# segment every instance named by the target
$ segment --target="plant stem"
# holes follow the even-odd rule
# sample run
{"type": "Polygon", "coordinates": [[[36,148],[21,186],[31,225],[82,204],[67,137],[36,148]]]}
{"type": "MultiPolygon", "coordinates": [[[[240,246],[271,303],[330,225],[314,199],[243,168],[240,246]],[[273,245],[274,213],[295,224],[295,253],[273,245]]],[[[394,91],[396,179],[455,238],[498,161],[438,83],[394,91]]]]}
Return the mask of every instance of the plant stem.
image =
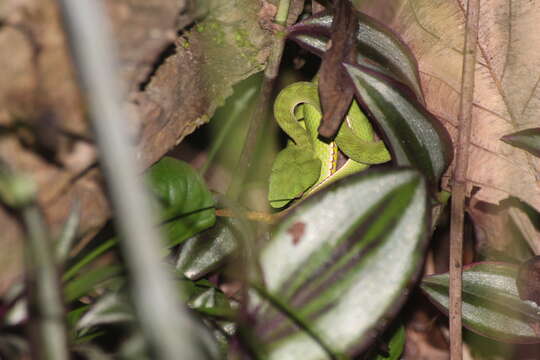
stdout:
{"type": "Polygon", "coordinates": [[[284,26],[286,22],[288,16],[291,0],[280,0],[277,13],[275,20],[276,23],[280,25],[284,26]]]}
{"type": "MultiPolygon", "coordinates": [[[[240,122],[244,117],[242,116],[245,108],[251,107],[251,104],[257,95],[259,85],[261,81],[257,79],[257,84],[249,85],[249,89],[246,90],[242,85],[241,95],[237,95],[236,91],[241,90],[239,89],[235,90],[234,100],[227,115],[223,126],[219,131],[216,137],[212,141],[211,146],[207,154],[207,158],[203,166],[200,168],[199,172],[203,178],[210,167],[219,151],[222,150],[222,146],[225,142],[233,129],[238,127],[240,122]]],[[[227,105],[224,106],[227,110],[227,105]]]]}
{"type": "Polygon", "coordinates": [[[61,234],[55,245],[56,249],[56,258],[59,263],[63,264],[68,257],[71,250],[74,242],[77,236],[77,230],[79,226],[80,220],[80,205],[78,201],[76,201],[73,206],[67,219],[65,223],[61,234]]]}
{"type": "MultiPolygon", "coordinates": [[[[248,211],[244,212],[240,212],[240,216],[248,220],[253,221],[269,224],[274,224],[280,218],[279,214],[274,214],[262,212],[252,211],[248,211]]],[[[231,209],[216,209],[216,216],[221,217],[228,217],[233,218],[238,217],[238,212],[231,209]]]]}
{"type": "MultiPolygon", "coordinates": [[[[249,122],[249,127],[246,138],[238,163],[238,171],[236,176],[229,188],[227,193],[232,199],[237,200],[240,196],[242,187],[253,164],[255,148],[258,142],[259,134],[268,115],[275,82],[279,72],[279,68],[282,58],[286,35],[285,32],[279,31],[275,35],[267,66],[265,70],[260,92],[249,122]]],[[[290,6],[291,0],[280,0],[279,6],[275,21],[278,25],[285,26],[287,19],[290,6]]]]}
{"type": "Polygon", "coordinates": [[[27,285],[29,308],[31,333],[35,336],[32,349],[33,356],[46,360],[69,360],[67,335],[59,274],[57,272],[56,259],[48,233],[39,209],[36,204],[31,204],[23,208],[22,214],[28,238],[28,243],[26,247],[27,285]]]}
{"type": "Polygon", "coordinates": [[[469,0],[467,5],[466,22],[466,27],[462,76],[461,97],[459,117],[459,126],[458,143],[456,147],[456,163],[454,173],[452,197],[450,241],[450,298],[449,309],[450,331],[450,352],[452,360],[462,360],[462,267],[463,231],[469,150],[474,94],[477,40],[478,36],[479,10],[479,0],[469,0]]]}
{"type": "Polygon", "coordinates": [[[154,353],[155,358],[170,360],[181,358],[190,359],[203,359],[205,351],[196,335],[199,329],[192,321],[180,300],[179,291],[162,263],[159,232],[154,227],[155,219],[151,211],[149,196],[140,176],[142,169],[136,161],[136,150],[131,145],[125,131],[128,116],[123,110],[123,95],[110,27],[104,16],[102,1],[81,1],[59,0],[71,50],[85,94],[101,157],[101,164],[105,173],[117,222],[121,235],[119,239],[129,277],[132,299],[142,331],[154,353]]]}
{"type": "Polygon", "coordinates": [[[216,155],[221,148],[226,139],[233,127],[237,122],[238,116],[233,116],[238,114],[234,114],[228,118],[217,137],[215,137],[208,152],[207,157],[205,162],[199,171],[201,177],[204,177],[207,171],[212,164],[216,155]]]}

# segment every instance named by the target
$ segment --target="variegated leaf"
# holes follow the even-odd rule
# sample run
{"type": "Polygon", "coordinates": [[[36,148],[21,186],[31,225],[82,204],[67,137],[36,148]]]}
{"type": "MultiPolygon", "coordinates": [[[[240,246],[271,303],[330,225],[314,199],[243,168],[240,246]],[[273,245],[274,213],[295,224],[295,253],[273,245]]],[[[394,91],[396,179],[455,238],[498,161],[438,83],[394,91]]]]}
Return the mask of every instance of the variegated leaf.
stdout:
{"type": "Polygon", "coordinates": [[[535,156],[540,157],[540,128],[532,128],[503,136],[501,140],[509,144],[517,147],[527,151],[535,156]]]}
{"type": "Polygon", "coordinates": [[[392,154],[393,161],[399,166],[413,166],[424,174],[432,187],[436,189],[440,179],[452,160],[453,154],[452,143],[449,135],[446,130],[430,112],[404,89],[400,89],[400,84],[379,72],[361,65],[345,65],[354,83],[359,99],[375,119],[376,124],[380,127],[392,154]]]}
{"type": "MultiPolygon", "coordinates": [[[[358,54],[358,63],[368,66],[370,61],[379,65],[412,89],[419,100],[423,102],[423,97],[416,59],[405,43],[389,28],[373,18],[363,13],[358,13],[359,19],[357,38],[358,54]]],[[[327,12],[323,12],[302,21],[290,28],[289,33],[289,38],[308,50],[322,56],[327,48],[333,16],[327,12]]]]}
{"type": "Polygon", "coordinates": [[[271,240],[262,250],[259,258],[262,280],[254,280],[251,300],[249,306],[251,314],[256,320],[252,333],[261,344],[255,347],[267,359],[325,359],[329,356],[354,355],[365,349],[378,333],[397,312],[405,299],[423,261],[429,222],[426,185],[422,176],[413,169],[370,170],[345,178],[301,203],[278,225],[271,240]]]}
{"type": "MultiPolygon", "coordinates": [[[[530,301],[522,301],[519,297],[516,282],[518,267],[513,264],[498,262],[478,262],[465,267],[463,274],[463,301],[462,306],[463,322],[466,327],[475,332],[496,340],[513,343],[540,343],[540,307],[530,301]]],[[[437,306],[447,313],[448,305],[449,275],[447,273],[424,277],[421,288],[437,306]]]]}

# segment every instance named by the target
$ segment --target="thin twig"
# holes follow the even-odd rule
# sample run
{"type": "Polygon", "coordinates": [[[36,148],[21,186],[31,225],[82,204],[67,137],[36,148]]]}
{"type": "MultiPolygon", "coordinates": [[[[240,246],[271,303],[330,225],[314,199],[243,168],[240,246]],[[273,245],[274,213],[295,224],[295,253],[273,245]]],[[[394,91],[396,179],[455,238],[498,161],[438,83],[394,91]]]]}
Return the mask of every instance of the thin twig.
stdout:
{"type": "Polygon", "coordinates": [[[249,127],[246,138],[238,163],[239,164],[236,176],[227,192],[231,199],[238,199],[240,195],[245,180],[253,164],[255,151],[258,141],[260,132],[266,119],[267,119],[276,78],[277,78],[284,48],[286,35],[285,30],[291,0],[280,0],[275,21],[275,23],[284,30],[278,31],[275,35],[271,51],[268,61],[257,102],[251,115],[249,123],[249,127]]]}
{"type": "Polygon", "coordinates": [[[456,162],[453,181],[452,198],[450,240],[450,299],[449,308],[450,330],[450,351],[452,360],[462,360],[462,267],[463,231],[466,189],[466,180],[468,165],[470,134],[471,134],[472,108],[474,92],[474,82],[476,62],[476,50],[477,46],[480,0],[469,0],[467,7],[467,22],[466,27],[462,76],[461,97],[459,117],[459,126],[458,143],[456,147],[456,162]]]}
{"type": "Polygon", "coordinates": [[[119,79],[119,73],[109,24],[104,17],[103,5],[101,1],[81,1],[59,0],[69,39],[69,45],[84,89],[101,156],[101,161],[109,187],[119,229],[121,233],[120,242],[129,275],[133,301],[143,333],[158,359],[200,359],[204,358],[204,351],[195,335],[198,329],[193,323],[179,300],[179,291],[166,271],[161,260],[160,235],[153,225],[157,222],[152,214],[147,190],[143,185],[140,174],[142,170],[135,158],[136,150],[131,146],[126,132],[128,116],[123,110],[122,102],[123,94],[119,79]]]}
{"type": "Polygon", "coordinates": [[[216,216],[220,217],[224,217],[235,218],[239,216],[251,221],[259,222],[267,224],[273,224],[281,218],[279,213],[275,214],[262,212],[252,211],[240,212],[240,214],[236,211],[232,209],[218,209],[214,212],[216,212],[216,216]]]}

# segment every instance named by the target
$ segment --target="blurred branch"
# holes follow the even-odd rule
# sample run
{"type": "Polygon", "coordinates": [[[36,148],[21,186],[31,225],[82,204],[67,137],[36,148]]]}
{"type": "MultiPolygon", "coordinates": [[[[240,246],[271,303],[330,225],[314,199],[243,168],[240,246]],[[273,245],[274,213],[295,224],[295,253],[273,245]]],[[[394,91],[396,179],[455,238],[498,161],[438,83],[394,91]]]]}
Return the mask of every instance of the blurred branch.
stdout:
{"type": "Polygon", "coordinates": [[[36,189],[34,184],[28,177],[14,173],[3,164],[0,164],[0,201],[15,210],[21,212],[24,228],[27,234],[27,243],[25,247],[26,279],[26,292],[28,300],[29,326],[32,352],[34,357],[47,360],[68,360],[69,356],[65,317],[60,280],[58,272],[56,259],[51,240],[36,201],[36,189]]]}
{"type": "Polygon", "coordinates": [[[156,221],[152,215],[148,195],[140,177],[141,169],[134,158],[135,150],[129,143],[126,133],[128,115],[123,111],[121,87],[119,81],[119,73],[109,24],[103,16],[104,12],[100,1],[81,1],[59,0],[71,51],[86,97],[101,156],[101,164],[105,173],[116,214],[117,223],[122,234],[120,242],[130,277],[130,282],[134,305],[145,336],[159,359],[177,359],[180,353],[182,358],[191,359],[203,358],[203,350],[196,342],[194,325],[179,300],[178,291],[161,262],[160,237],[153,225],[156,221]]]}
{"type": "Polygon", "coordinates": [[[458,140],[456,148],[456,162],[453,181],[452,192],[451,222],[450,235],[450,291],[449,308],[450,330],[450,352],[452,360],[462,360],[462,273],[463,231],[469,150],[472,116],[472,109],[474,97],[474,84],[479,16],[479,0],[470,0],[467,4],[466,25],[461,90],[461,97],[459,117],[458,140]]]}
{"type": "Polygon", "coordinates": [[[65,314],[62,298],[62,293],[55,254],[53,250],[51,240],[39,209],[37,205],[34,203],[23,208],[22,214],[28,238],[28,244],[25,249],[28,305],[32,338],[32,354],[40,359],[57,360],[69,359],[65,314]]]}

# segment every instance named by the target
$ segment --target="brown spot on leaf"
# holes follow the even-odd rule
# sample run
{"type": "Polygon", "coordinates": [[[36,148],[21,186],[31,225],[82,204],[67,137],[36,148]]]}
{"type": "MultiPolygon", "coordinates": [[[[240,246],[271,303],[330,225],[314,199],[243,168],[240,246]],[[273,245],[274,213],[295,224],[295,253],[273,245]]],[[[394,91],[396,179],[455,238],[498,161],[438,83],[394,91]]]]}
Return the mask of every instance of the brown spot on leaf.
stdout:
{"type": "Polygon", "coordinates": [[[306,224],[302,222],[295,222],[287,231],[288,233],[292,235],[293,239],[292,240],[293,244],[296,245],[300,242],[303,235],[304,235],[306,224]]]}

